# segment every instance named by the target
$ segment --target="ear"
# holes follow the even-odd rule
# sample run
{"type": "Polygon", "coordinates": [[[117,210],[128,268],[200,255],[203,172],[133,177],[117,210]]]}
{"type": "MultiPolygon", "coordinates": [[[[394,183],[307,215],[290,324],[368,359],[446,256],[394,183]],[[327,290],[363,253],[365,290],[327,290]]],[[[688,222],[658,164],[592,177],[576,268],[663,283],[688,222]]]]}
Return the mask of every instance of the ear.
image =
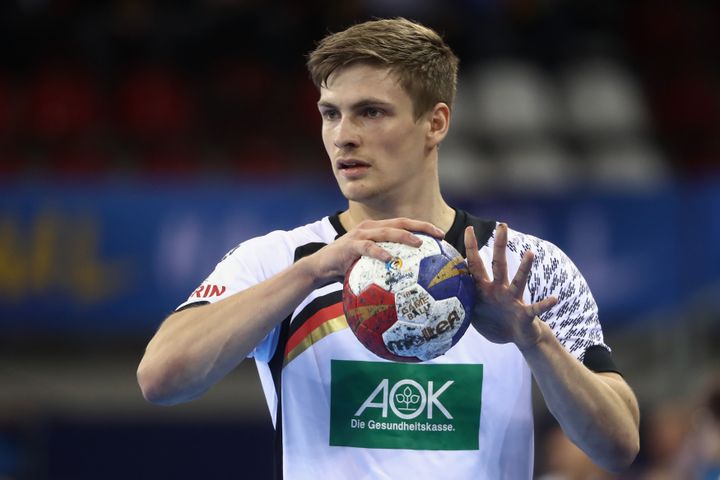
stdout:
{"type": "Polygon", "coordinates": [[[446,136],[449,128],[450,120],[450,110],[447,104],[443,102],[438,102],[428,114],[429,128],[427,132],[427,144],[428,148],[435,148],[446,136]]]}

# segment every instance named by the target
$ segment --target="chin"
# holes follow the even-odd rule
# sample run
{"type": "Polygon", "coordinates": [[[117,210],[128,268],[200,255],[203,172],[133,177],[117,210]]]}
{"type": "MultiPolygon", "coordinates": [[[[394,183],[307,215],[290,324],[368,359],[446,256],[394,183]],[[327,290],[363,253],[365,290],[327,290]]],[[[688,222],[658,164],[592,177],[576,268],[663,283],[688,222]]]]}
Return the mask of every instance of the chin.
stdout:
{"type": "Polygon", "coordinates": [[[346,185],[340,187],[341,192],[346,199],[350,201],[362,203],[366,203],[378,197],[380,193],[376,190],[368,188],[365,186],[350,186],[346,185]]]}

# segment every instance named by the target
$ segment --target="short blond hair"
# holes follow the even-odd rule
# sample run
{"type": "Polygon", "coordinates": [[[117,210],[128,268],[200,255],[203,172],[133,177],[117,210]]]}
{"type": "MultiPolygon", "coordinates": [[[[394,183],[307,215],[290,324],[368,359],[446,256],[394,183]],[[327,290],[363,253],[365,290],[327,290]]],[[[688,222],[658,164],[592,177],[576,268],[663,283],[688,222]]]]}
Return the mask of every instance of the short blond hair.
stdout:
{"type": "Polygon", "coordinates": [[[307,66],[313,82],[319,88],[325,86],[331,74],[353,64],[360,63],[389,68],[413,101],[414,113],[418,117],[429,111],[439,102],[445,102],[451,109],[455,96],[457,85],[458,58],[440,35],[431,29],[420,24],[403,18],[373,20],[354,25],[342,31],[324,37],[308,56],[307,66]]]}

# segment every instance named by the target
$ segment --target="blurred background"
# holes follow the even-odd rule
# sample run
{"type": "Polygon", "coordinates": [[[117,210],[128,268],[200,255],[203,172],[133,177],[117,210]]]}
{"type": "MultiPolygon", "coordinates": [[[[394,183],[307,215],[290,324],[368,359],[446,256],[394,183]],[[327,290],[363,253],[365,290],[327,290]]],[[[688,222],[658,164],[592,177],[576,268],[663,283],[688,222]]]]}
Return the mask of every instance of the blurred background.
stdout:
{"type": "Polygon", "coordinates": [[[450,137],[441,148],[441,175],[447,198],[455,205],[559,244],[583,271],[598,301],[607,342],[643,406],[642,451],[630,472],[617,478],[597,470],[567,442],[539,400],[537,404],[536,477],[548,479],[717,479],[720,471],[720,103],[720,3],[697,0],[576,2],[555,0],[388,0],[312,1],[6,0],[0,6],[0,479],[269,479],[273,433],[253,364],[247,361],[199,401],[168,409],[145,404],[135,381],[135,370],[146,343],[165,316],[194,290],[226,251],[250,236],[301,224],[343,208],[320,141],[317,94],[304,69],[304,56],[324,34],[375,16],[405,16],[425,23],[442,33],[461,58],[461,77],[450,137]]]}

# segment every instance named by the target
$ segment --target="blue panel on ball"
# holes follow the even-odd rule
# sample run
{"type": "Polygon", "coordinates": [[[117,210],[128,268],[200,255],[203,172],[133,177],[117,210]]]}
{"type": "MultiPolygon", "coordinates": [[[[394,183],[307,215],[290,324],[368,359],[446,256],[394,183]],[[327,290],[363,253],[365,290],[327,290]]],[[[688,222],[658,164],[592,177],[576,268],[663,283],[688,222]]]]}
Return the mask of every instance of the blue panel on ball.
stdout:
{"type": "Polygon", "coordinates": [[[476,297],[476,288],[474,280],[470,275],[464,275],[459,277],[461,282],[461,287],[458,292],[457,296],[463,305],[466,311],[472,311],[475,305],[476,297]]]}
{"type": "Polygon", "coordinates": [[[445,255],[439,254],[437,255],[432,255],[424,258],[420,261],[418,275],[418,284],[427,290],[435,277],[445,266],[449,260],[445,255]]]}
{"type": "Polygon", "coordinates": [[[465,319],[459,329],[452,338],[452,345],[456,344],[464,334],[469,326],[475,304],[476,292],[474,281],[468,271],[467,266],[460,255],[452,246],[439,242],[443,253],[422,259],[419,267],[418,282],[435,300],[457,297],[466,313],[465,319]]]}
{"type": "Polygon", "coordinates": [[[460,282],[465,281],[473,282],[467,270],[467,266],[459,255],[451,257],[442,254],[428,257],[421,260],[419,269],[418,282],[434,299],[440,299],[457,296],[460,289],[460,282]]]}
{"type": "Polygon", "coordinates": [[[466,314],[462,327],[455,334],[452,339],[452,345],[456,344],[464,334],[470,324],[474,308],[476,296],[476,290],[473,279],[469,276],[462,276],[461,279],[460,288],[457,295],[464,307],[466,314]]]}
{"type": "Polygon", "coordinates": [[[457,296],[459,290],[460,290],[462,275],[457,275],[452,277],[451,277],[437,283],[431,287],[423,286],[434,299],[438,300],[457,296]]]}
{"type": "Polygon", "coordinates": [[[451,244],[443,241],[444,242],[438,242],[439,245],[442,253],[448,258],[453,258],[459,256],[460,256],[460,254],[455,247],[451,244]]]}

